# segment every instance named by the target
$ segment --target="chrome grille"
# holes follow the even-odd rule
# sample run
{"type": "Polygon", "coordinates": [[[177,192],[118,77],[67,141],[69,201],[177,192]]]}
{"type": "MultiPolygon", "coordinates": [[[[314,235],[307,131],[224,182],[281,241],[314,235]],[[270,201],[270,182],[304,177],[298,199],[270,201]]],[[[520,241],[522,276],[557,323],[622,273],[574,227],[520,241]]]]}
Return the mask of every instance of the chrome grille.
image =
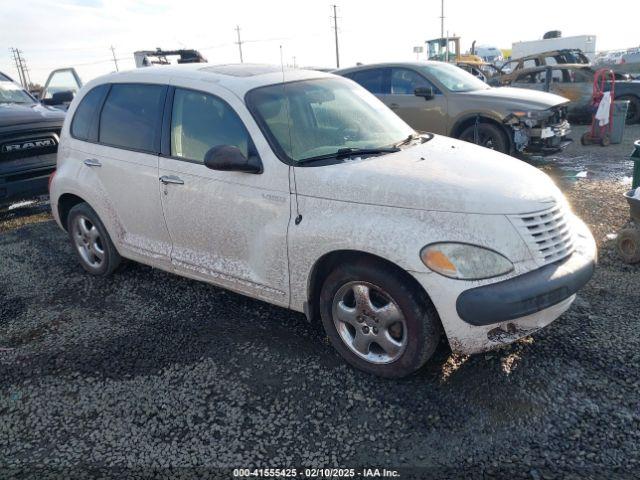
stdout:
{"type": "Polygon", "coordinates": [[[536,262],[542,266],[558,261],[574,252],[574,240],[571,226],[567,218],[567,214],[563,207],[557,205],[549,209],[538,212],[510,217],[512,222],[520,232],[536,262]]]}

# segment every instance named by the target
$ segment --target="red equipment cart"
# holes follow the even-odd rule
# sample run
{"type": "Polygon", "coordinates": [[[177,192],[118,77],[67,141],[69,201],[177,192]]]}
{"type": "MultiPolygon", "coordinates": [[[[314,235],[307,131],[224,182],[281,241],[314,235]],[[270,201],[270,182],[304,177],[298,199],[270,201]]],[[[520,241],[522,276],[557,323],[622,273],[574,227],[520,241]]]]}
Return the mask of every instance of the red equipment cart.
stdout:
{"type": "Polygon", "coordinates": [[[595,72],[591,105],[592,115],[591,129],[584,133],[581,138],[582,145],[588,145],[598,143],[603,146],[608,146],[610,143],[610,136],[612,127],[615,92],[615,73],[610,69],[600,69],[595,72]],[[610,96],[609,121],[607,125],[600,126],[595,116],[606,89],[608,83],[610,86],[609,90],[610,96]]]}

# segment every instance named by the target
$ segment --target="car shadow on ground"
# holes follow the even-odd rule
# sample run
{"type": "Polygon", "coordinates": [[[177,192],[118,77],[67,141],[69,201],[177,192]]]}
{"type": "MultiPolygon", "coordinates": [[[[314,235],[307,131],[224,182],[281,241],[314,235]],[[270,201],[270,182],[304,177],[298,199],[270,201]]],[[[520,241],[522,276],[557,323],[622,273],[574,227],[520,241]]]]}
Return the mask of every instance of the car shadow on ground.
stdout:
{"type": "Polygon", "coordinates": [[[319,326],[309,324],[303,315],[200,282],[184,278],[129,261],[111,277],[99,278],[86,274],[77,263],[66,237],[51,221],[18,229],[0,238],[0,246],[21,243],[11,257],[16,267],[25,272],[14,277],[25,281],[24,287],[1,292],[0,312],[13,323],[9,329],[0,323],[0,346],[17,349],[16,361],[2,366],[5,377],[22,381],[50,375],[62,376],[79,374],[99,379],[118,380],[160,374],[167,369],[210,361],[227,371],[241,373],[245,383],[255,390],[275,392],[284,385],[308,385],[309,380],[332,376],[339,383],[350,384],[363,395],[371,396],[386,404],[398,402],[406,406],[406,396],[419,394],[421,402],[441,404],[442,395],[455,397],[458,404],[477,405],[492,396],[495,409],[495,388],[504,388],[517,396],[509,376],[531,349],[530,345],[509,347],[503,351],[469,357],[452,354],[444,341],[424,368],[409,378],[398,380],[381,379],[358,371],[346,365],[333,349],[319,326]],[[35,323],[28,321],[34,309],[45,312],[35,323]]]}

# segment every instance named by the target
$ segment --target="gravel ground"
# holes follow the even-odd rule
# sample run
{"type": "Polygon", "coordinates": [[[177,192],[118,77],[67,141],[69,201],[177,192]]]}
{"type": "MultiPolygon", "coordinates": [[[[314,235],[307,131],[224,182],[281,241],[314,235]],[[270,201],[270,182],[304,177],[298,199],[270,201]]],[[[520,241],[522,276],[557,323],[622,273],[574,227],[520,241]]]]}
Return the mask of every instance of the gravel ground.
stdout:
{"type": "MultiPolygon", "coordinates": [[[[307,324],[303,316],[216,288],[132,263],[107,280],[86,275],[76,262],[64,233],[40,209],[6,214],[0,222],[0,478],[75,478],[153,476],[159,477],[232,478],[230,467],[400,467],[403,478],[636,478],[640,463],[640,342],[639,317],[640,267],[621,264],[608,237],[627,221],[628,211],[620,196],[627,187],[619,181],[624,172],[600,174],[613,150],[591,147],[573,164],[570,152],[560,158],[560,165],[540,165],[556,174],[577,212],[591,225],[601,250],[599,267],[572,309],[549,327],[516,344],[491,353],[469,357],[452,356],[444,344],[426,368],[412,377],[398,382],[371,377],[345,365],[317,329],[307,324]],[[586,179],[572,181],[564,175],[570,167],[591,172],[586,179]]],[[[629,153],[629,144],[617,148],[629,153]]]]}

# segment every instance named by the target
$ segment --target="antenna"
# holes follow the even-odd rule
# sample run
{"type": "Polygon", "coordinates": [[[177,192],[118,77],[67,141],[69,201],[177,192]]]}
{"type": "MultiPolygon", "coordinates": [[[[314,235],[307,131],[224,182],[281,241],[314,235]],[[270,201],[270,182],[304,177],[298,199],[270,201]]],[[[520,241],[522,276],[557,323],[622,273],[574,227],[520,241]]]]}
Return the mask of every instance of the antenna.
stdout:
{"type": "MultiPolygon", "coordinates": [[[[291,130],[291,122],[289,110],[289,103],[286,95],[285,76],[282,45],[280,45],[280,56],[282,76],[282,87],[284,103],[286,109],[286,113],[288,132],[290,149],[293,153],[293,146],[291,130]]],[[[296,213],[295,224],[297,225],[303,220],[299,210],[297,187],[295,166],[291,166],[293,181],[293,185],[296,213]]]]}

